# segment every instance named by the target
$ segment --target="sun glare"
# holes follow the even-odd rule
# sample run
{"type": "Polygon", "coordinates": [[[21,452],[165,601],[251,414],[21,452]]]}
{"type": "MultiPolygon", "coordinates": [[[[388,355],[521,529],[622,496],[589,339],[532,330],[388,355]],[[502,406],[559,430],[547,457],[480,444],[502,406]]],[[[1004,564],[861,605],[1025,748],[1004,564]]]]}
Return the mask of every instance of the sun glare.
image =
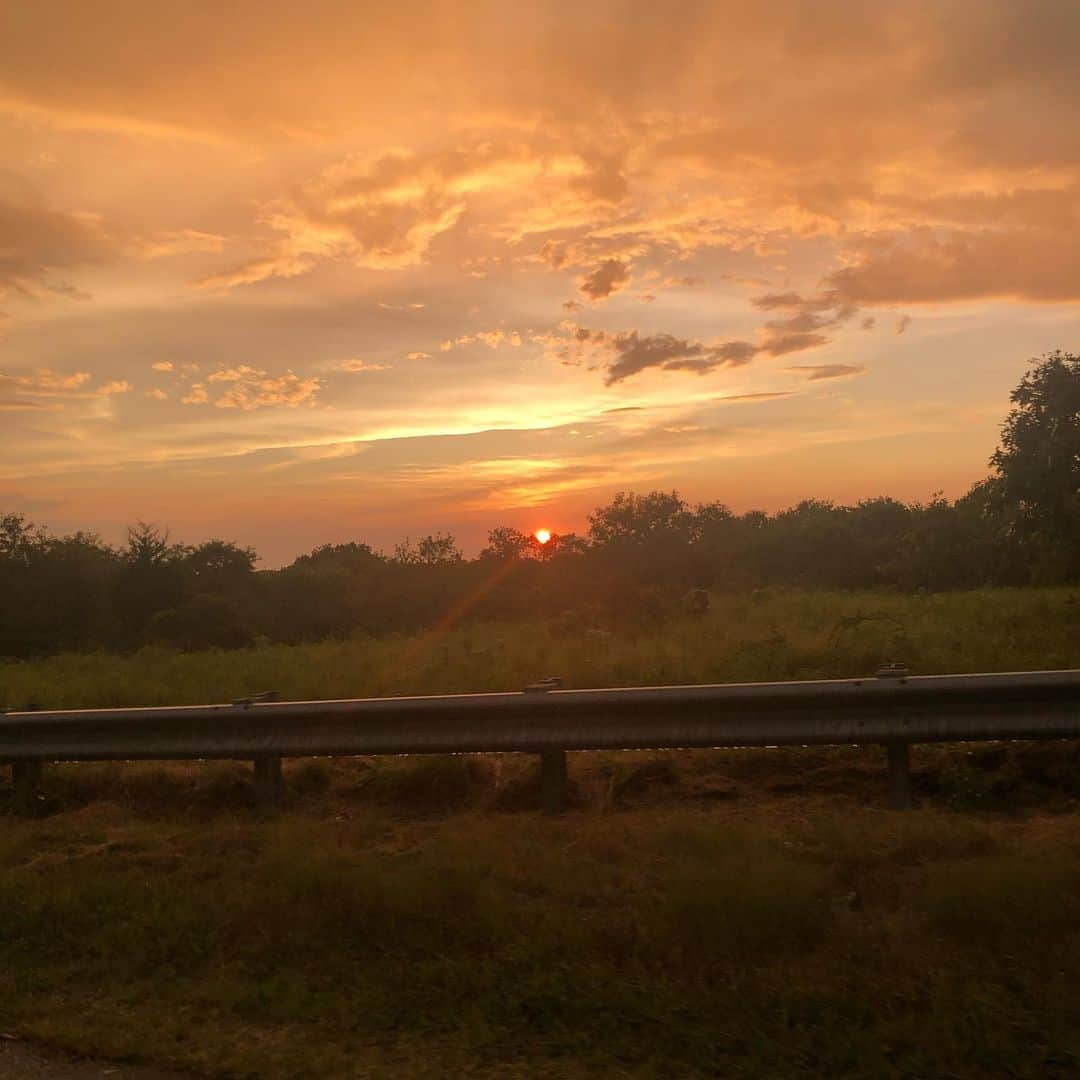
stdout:
{"type": "Polygon", "coordinates": [[[535,531],[534,535],[536,540],[542,545],[547,544],[551,538],[551,533],[547,528],[542,528],[535,531]]]}

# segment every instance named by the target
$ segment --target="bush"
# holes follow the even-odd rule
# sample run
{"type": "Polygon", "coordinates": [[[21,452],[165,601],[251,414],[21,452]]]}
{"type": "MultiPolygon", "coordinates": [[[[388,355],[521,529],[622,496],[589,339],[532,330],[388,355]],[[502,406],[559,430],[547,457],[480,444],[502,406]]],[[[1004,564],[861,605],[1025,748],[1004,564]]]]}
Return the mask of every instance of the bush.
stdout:
{"type": "Polygon", "coordinates": [[[195,597],[178,607],[159,611],[150,620],[149,635],[152,640],[186,651],[214,648],[241,648],[251,643],[251,635],[241,622],[239,610],[235,602],[227,598],[202,595],[195,597]]]}

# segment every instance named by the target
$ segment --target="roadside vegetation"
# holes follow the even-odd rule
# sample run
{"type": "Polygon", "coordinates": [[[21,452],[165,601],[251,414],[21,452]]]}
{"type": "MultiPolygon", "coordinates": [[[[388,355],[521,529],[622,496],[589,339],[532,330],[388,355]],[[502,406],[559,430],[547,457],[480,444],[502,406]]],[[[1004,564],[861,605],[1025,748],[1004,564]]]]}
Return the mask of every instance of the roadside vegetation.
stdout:
{"type": "MultiPolygon", "coordinates": [[[[1068,990],[1080,976],[1080,747],[1074,744],[915,748],[914,785],[921,809],[908,816],[887,812],[883,753],[878,747],[571,755],[571,810],[560,819],[540,816],[538,767],[528,755],[302,761],[288,764],[286,813],[273,823],[254,817],[251,766],[235,763],[65,765],[47,769],[35,820],[2,813],[13,801],[6,775],[0,782],[0,1030],[83,1052],[233,1077],[428,1076],[1073,1076],[1080,1067],[1080,1008],[1068,990]]],[[[707,613],[642,623],[616,634],[568,619],[457,628],[447,633],[191,653],[154,647],[131,654],[68,654],[0,666],[3,698],[47,707],[213,701],[273,687],[287,698],[511,688],[554,672],[576,685],[865,675],[894,658],[921,672],[1080,666],[1080,599],[1072,588],[925,594],[767,591],[718,599],[707,613]]]]}
{"type": "Polygon", "coordinates": [[[345,640],[293,646],[268,643],[243,649],[189,652],[152,646],[133,653],[70,653],[33,660],[0,662],[0,704],[15,707],[67,708],[212,703],[273,689],[285,700],[515,690],[550,675],[562,677],[569,688],[869,676],[887,662],[903,662],[915,674],[1046,669],[1080,667],[1080,587],[977,590],[936,594],[767,590],[714,597],[708,612],[643,619],[617,630],[610,620],[590,620],[573,613],[548,619],[474,624],[422,634],[357,635],[345,640]]]}
{"type": "Polygon", "coordinates": [[[57,766],[47,787],[49,817],[0,821],[0,1030],[93,1054],[234,1077],[411,1076],[645,1077],[742,1076],[1074,1076],[1080,1068],[1080,1007],[1070,990],[1080,976],[1080,817],[1074,813],[1080,760],[1058,748],[1017,747],[1009,764],[936,747],[918,750],[915,770],[923,808],[907,816],[884,811],[880,755],[854,749],[573,756],[575,809],[558,819],[534,813],[534,765],[520,758],[307,762],[289,768],[290,809],[275,823],[260,823],[249,813],[249,771],[239,766],[57,766]],[[1009,814],[974,809],[963,788],[942,786],[967,769],[984,778],[1027,777],[1009,814]]]}

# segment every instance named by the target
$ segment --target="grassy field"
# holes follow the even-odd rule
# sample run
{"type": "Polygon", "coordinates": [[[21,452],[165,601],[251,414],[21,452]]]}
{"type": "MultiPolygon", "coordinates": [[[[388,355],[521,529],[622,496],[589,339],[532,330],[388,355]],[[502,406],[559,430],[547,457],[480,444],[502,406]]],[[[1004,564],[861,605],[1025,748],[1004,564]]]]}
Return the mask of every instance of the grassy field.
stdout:
{"type": "MultiPolygon", "coordinates": [[[[536,763],[516,756],[296,762],[288,767],[288,805],[277,822],[253,817],[250,769],[238,764],[58,766],[48,771],[38,819],[2,815],[11,795],[0,777],[0,1029],[77,1050],[233,1077],[999,1077],[1076,1077],[1080,1066],[1080,748],[1072,744],[917,748],[913,761],[920,809],[908,815],[887,812],[880,750],[852,748],[572,756],[572,811],[558,819],[538,815],[536,763]]],[[[506,688],[555,672],[577,685],[865,674],[884,660],[903,659],[918,672],[1080,666],[1080,606],[1065,589],[919,597],[775,594],[724,601],[706,618],[609,637],[575,625],[461,629],[437,640],[395,639],[218,654],[61,657],[2,668],[3,695],[13,704],[98,705],[213,700],[272,686],[287,697],[506,688]]]]}
{"type": "Polygon", "coordinates": [[[536,624],[466,626],[437,634],[186,654],[150,648],[125,657],[109,654],[63,655],[37,661],[0,663],[0,702],[13,708],[33,702],[45,707],[94,707],[214,702],[271,688],[290,699],[517,689],[547,675],[561,675],[569,687],[867,676],[886,661],[903,661],[916,674],[1080,667],[1080,590],[1060,589],[1004,589],[920,596],[886,593],[772,592],[716,597],[708,615],[618,630],[585,625],[573,616],[536,624]]]}
{"type": "MultiPolygon", "coordinates": [[[[880,760],[855,750],[574,757],[576,809],[556,820],[529,811],[532,764],[518,760],[304,763],[290,769],[291,808],[277,823],[260,823],[250,814],[247,771],[238,766],[58,768],[50,782],[51,816],[0,820],[0,1029],[86,1052],[238,1077],[501,1077],[1076,1076],[1080,1061],[1080,819],[1074,790],[1057,789],[1053,806],[1030,800],[1020,815],[955,810],[947,792],[924,794],[922,809],[904,816],[883,810],[880,760]]],[[[921,788],[949,767],[947,750],[915,757],[921,788]]],[[[1080,760],[1070,747],[1073,784],[1080,760]]]]}

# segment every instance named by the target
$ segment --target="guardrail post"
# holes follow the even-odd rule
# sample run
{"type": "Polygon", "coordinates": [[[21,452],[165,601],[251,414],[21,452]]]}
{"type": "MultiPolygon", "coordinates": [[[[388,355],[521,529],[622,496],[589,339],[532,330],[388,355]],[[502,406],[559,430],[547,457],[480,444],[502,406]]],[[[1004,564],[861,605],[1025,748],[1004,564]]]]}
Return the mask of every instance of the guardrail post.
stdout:
{"type": "Polygon", "coordinates": [[[12,761],[12,775],[15,797],[15,807],[17,812],[24,815],[32,813],[36,805],[42,770],[42,761],[35,759],[12,761]]]}
{"type": "Polygon", "coordinates": [[[913,806],[910,766],[910,744],[904,740],[887,743],[888,766],[890,777],[890,805],[894,810],[910,810],[913,806]]]}
{"type": "Polygon", "coordinates": [[[549,750],[541,752],[541,785],[543,810],[551,815],[565,811],[567,800],[568,774],[566,752],[562,750],[549,750]]]}
{"type": "Polygon", "coordinates": [[[254,781],[256,809],[261,814],[268,816],[276,815],[280,811],[284,790],[284,784],[282,770],[282,758],[274,755],[260,755],[254,759],[254,781]]]}

